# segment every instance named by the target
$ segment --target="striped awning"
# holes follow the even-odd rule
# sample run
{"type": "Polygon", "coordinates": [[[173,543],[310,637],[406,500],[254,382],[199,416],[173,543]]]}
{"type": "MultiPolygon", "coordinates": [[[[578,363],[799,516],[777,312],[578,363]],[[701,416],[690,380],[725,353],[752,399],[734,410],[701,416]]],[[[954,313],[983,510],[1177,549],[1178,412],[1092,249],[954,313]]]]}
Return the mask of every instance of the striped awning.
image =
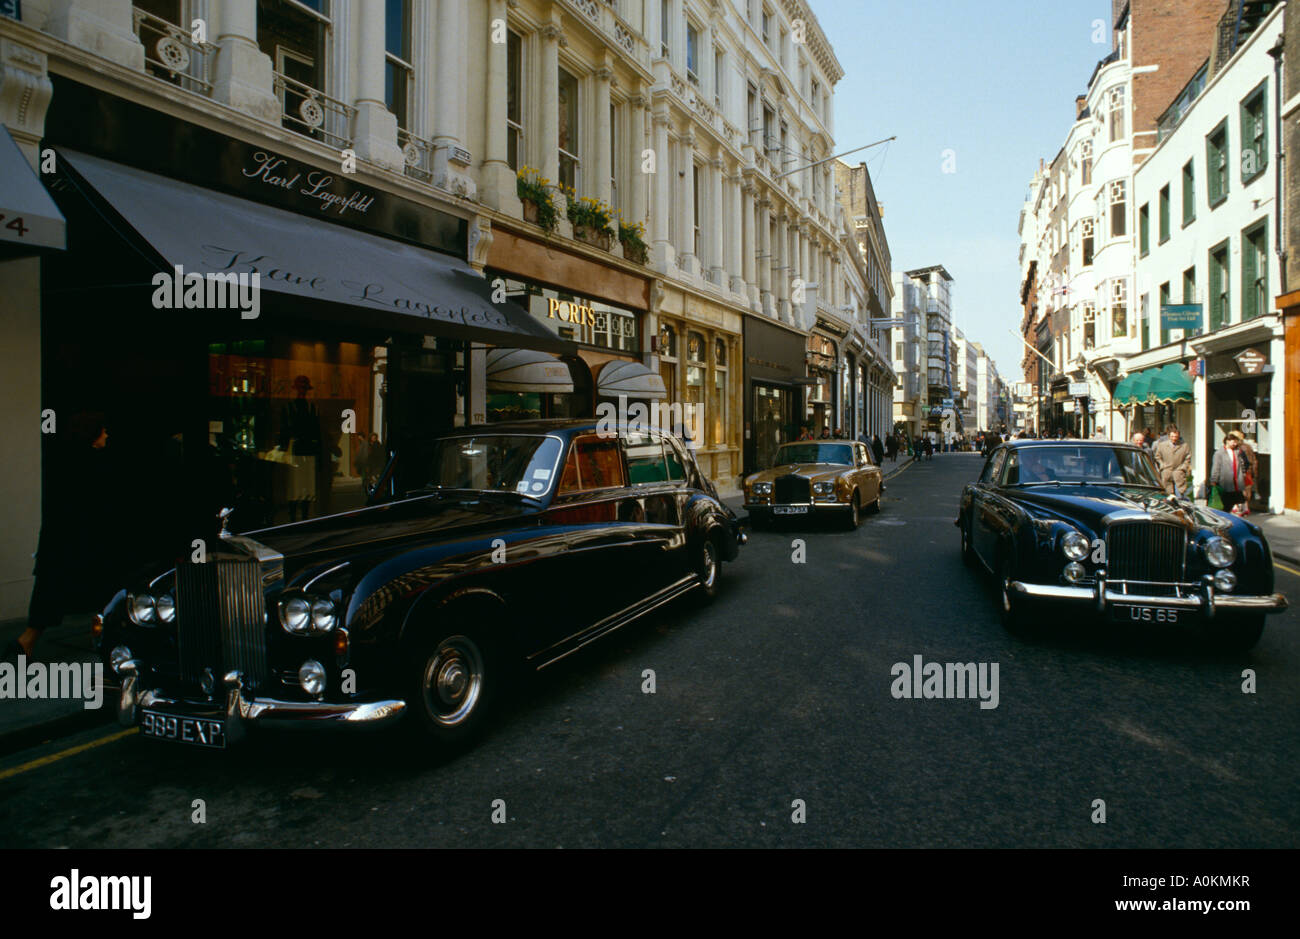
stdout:
{"type": "Polygon", "coordinates": [[[537,392],[544,393],[572,393],[574,389],[571,372],[567,364],[553,355],[534,350],[509,348],[494,348],[487,352],[486,363],[487,388],[490,393],[514,392],[519,393],[537,392]]]}

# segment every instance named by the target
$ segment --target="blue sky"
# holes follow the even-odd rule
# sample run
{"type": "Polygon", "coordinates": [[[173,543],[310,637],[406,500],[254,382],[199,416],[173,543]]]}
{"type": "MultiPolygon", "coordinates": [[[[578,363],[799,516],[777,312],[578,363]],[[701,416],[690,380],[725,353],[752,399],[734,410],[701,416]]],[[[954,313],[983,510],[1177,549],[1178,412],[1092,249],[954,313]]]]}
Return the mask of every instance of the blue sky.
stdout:
{"type": "Polygon", "coordinates": [[[1038,160],[1054,158],[1073,121],[1075,96],[1084,93],[1095,63],[1110,52],[1110,0],[1014,0],[1002,3],[979,0],[809,0],[846,74],[834,89],[836,153],[897,134],[897,141],[845,158],[867,162],[880,201],[895,271],[942,263],[953,276],[954,321],[971,339],[982,343],[1007,381],[1020,381],[1021,345],[1007,330],[1019,327],[1018,215],[1038,160]],[[954,151],[956,173],[943,173],[946,149],[954,151]],[[1094,43],[1094,21],[1105,22],[1104,42],[1094,43]]]}

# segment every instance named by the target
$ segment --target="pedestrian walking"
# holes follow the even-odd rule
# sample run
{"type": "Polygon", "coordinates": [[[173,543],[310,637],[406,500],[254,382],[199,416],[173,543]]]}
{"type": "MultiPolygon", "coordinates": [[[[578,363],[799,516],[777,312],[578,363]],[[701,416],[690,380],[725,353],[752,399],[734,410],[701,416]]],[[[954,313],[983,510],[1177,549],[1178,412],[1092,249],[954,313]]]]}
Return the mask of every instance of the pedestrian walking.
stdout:
{"type": "Polygon", "coordinates": [[[1191,468],[1191,455],[1189,445],[1183,440],[1176,425],[1170,423],[1166,430],[1166,436],[1154,447],[1154,457],[1160,476],[1161,483],[1167,493],[1175,495],[1182,495],[1186,492],[1188,475],[1191,468]]]}
{"type": "Polygon", "coordinates": [[[884,446],[878,434],[873,435],[871,447],[876,464],[879,465],[883,462],[884,450],[884,446]]]}
{"type": "Polygon", "coordinates": [[[1212,462],[1209,480],[1210,486],[1218,488],[1223,509],[1229,511],[1244,501],[1245,476],[1246,472],[1244,460],[1239,452],[1240,441],[1235,432],[1230,432],[1225,438],[1223,447],[1215,452],[1212,462]]]}
{"type": "Polygon", "coordinates": [[[889,434],[886,438],[885,445],[886,451],[891,462],[895,462],[897,457],[898,449],[898,440],[895,435],[889,434]]]}

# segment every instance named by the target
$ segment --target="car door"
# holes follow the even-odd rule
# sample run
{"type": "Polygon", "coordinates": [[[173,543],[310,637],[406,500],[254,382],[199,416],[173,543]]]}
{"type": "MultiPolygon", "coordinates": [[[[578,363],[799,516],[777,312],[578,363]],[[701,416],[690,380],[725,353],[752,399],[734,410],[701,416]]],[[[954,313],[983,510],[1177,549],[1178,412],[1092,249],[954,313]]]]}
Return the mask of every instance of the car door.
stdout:
{"type": "Polygon", "coordinates": [[[638,573],[641,597],[648,596],[669,585],[684,575],[684,538],[681,497],[684,480],[671,478],[667,446],[662,435],[650,431],[624,434],[630,491],[640,506],[640,518],[634,535],[637,545],[634,555],[638,573]]]}
{"type": "Polygon", "coordinates": [[[856,464],[855,477],[860,493],[860,506],[870,505],[880,497],[881,475],[879,467],[875,464],[869,449],[865,444],[855,443],[856,464]]]}
{"type": "Polygon", "coordinates": [[[1008,452],[1005,448],[999,448],[986,463],[980,478],[973,488],[971,514],[971,544],[976,553],[990,568],[995,562],[993,534],[996,509],[994,492],[1002,476],[1008,452]]]}

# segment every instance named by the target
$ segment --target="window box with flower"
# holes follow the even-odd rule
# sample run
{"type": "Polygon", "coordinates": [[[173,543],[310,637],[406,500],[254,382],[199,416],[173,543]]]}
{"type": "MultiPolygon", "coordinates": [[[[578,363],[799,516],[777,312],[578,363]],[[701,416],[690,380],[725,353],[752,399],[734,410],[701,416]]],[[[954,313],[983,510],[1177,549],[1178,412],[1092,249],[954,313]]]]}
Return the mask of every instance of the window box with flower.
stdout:
{"type": "Polygon", "coordinates": [[[576,194],[570,193],[567,211],[567,217],[574,227],[574,237],[587,244],[609,251],[611,247],[612,235],[610,226],[613,216],[613,210],[601,200],[590,197],[575,198],[576,194]]]}
{"type": "Polygon", "coordinates": [[[618,226],[618,234],[625,258],[640,264],[646,264],[648,259],[648,247],[644,239],[645,230],[643,222],[628,224],[620,218],[618,226]]]}
{"type": "Polygon", "coordinates": [[[524,166],[517,173],[517,194],[523,205],[524,220],[539,226],[548,232],[555,232],[559,220],[549,179],[540,176],[539,172],[532,167],[524,166]]]}

